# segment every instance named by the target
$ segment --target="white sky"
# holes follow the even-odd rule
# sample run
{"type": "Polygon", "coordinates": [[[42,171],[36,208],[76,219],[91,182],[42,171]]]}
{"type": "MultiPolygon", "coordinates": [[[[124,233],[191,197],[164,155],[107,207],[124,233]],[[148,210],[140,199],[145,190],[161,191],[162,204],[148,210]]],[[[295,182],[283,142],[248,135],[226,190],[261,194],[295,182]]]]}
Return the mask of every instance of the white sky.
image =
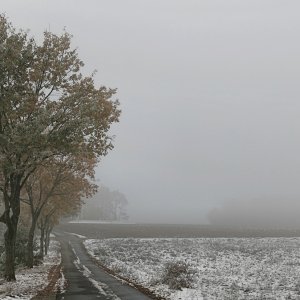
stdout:
{"type": "Polygon", "coordinates": [[[167,222],[205,222],[205,217],[209,210],[234,199],[241,201],[254,198],[267,199],[271,202],[273,197],[285,199],[300,197],[300,103],[299,99],[300,51],[299,33],[300,29],[300,1],[256,0],[94,0],[83,1],[74,0],[1,0],[1,11],[6,13],[15,26],[30,29],[33,35],[40,36],[45,28],[60,33],[64,27],[75,36],[73,41],[86,65],[86,72],[98,69],[97,83],[118,88],[118,95],[123,112],[120,124],[113,128],[112,133],[116,135],[115,148],[103,161],[97,172],[97,176],[104,184],[125,194],[130,202],[130,213],[132,220],[144,222],[152,221],[167,222]]]}

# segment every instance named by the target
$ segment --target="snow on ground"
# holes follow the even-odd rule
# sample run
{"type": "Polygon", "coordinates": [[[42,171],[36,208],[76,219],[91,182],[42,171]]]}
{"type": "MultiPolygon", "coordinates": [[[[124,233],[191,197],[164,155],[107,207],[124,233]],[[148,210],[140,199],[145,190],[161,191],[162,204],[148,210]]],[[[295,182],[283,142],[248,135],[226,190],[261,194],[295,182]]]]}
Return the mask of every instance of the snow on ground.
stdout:
{"type": "Polygon", "coordinates": [[[88,237],[74,233],[69,232],[65,232],[65,233],[70,234],[82,239],[86,239],[88,237]]]}
{"type": "Polygon", "coordinates": [[[120,239],[88,240],[84,242],[88,252],[106,266],[118,274],[153,291],[157,294],[173,300],[221,300],[225,299],[240,300],[268,299],[269,300],[300,299],[300,238],[192,238],[152,239],[124,238],[120,239]],[[193,288],[185,289],[181,291],[172,290],[166,284],[162,284],[161,281],[166,263],[176,261],[184,261],[195,271],[193,288]]]}
{"type": "MultiPolygon", "coordinates": [[[[48,285],[48,273],[51,268],[55,265],[60,264],[61,259],[59,242],[51,240],[49,251],[47,256],[45,256],[44,263],[31,269],[18,269],[16,272],[16,282],[7,282],[3,279],[0,280],[0,299],[10,300],[11,299],[17,299],[28,300],[37,294],[37,293],[48,285]]],[[[59,283],[61,287],[65,286],[61,279],[59,283]]]]}

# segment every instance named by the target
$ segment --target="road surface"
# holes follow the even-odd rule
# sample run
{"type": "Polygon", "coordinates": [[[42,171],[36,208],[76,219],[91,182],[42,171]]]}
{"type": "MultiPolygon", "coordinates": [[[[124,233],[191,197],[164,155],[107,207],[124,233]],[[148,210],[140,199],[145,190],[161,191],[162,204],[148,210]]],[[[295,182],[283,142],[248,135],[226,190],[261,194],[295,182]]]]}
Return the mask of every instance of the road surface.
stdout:
{"type": "Polygon", "coordinates": [[[68,283],[66,291],[58,295],[56,299],[89,300],[149,300],[152,299],[137,290],[111,276],[94,263],[94,262],[87,254],[82,244],[82,239],[79,238],[73,235],[58,231],[56,234],[57,238],[61,244],[62,260],[64,275],[68,283]]]}

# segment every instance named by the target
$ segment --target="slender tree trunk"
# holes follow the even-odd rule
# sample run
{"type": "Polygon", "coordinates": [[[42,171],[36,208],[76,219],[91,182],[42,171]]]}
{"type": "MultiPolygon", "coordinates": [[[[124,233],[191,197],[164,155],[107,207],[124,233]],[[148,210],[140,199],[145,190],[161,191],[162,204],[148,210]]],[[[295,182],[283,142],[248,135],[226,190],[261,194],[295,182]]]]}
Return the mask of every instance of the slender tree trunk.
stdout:
{"type": "Polygon", "coordinates": [[[52,231],[53,227],[52,225],[48,224],[46,231],[45,247],[45,254],[47,255],[49,249],[50,241],[50,235],[52,231]]]}
{"type": "Polygon", "coordinates": [[[16,241],[17,223],[13,224],[13,222],[12,221],[10,225],[7,224],[7,228],[4,235],[5,243],[5,263],[4,278],[8,281],[14,281],[16,280],[15,275],[15,245],[16,241]]]}
{"type": "Polygon", "coordinates": [[[48,240],[48,226],[46,223],[45,230],[45,235],[44,248],[44,252],[46,256],[48,253],[48,246],[47,248],[48,240]]]}
{"type": "Polygon", "coordinates": [[[44,259],[44,245],[45,231],[44,224],[41,224],[40,231],[41,231],[40,234],[40,248],[39,255],[41,259],[44,259]]]}
{"type": "Polygon", "coordinates": [[[50,228],[49,226],[48,239],[48,248],[49,250],[50,240],[51,240],[50,236],[52,232],[54,226],[51,224],[50,228]]]}
{"type": "Polygon", "coordinates": [[[33,250],[34,244],[34,238],[36,226],[37,220],[38,219],[34,216],[32,216],[32,220],[31,225],[28,236],[27,250],[26,253],[26,266],[30,268],[33,268],[34,258],[34,252],[33,254],[34,248],[33,250]]]}
{"type": "Polygon", "coordinates": [[[5,223],[7,228],[5,234],[4,233],[5,255],[4,278],[8,281],[15,281],[15,251],[17,228],[19,219],[20,211],[20,192],[21,188],[20,183],[21,177],[16,175],[10,175],[9,181],[6,177],[5,189],[3,195],[4,196],[5,210],[3,214],[0,219],[5,223]],[[10,190],[10,194],[8,194],[8,185],[10,190]]]}
{"type": "Polygon", "coordinates": [[[46,256],[48,253],[48,238],[46,233],[45,243],[44,244],[44,250],[46,256]]]}

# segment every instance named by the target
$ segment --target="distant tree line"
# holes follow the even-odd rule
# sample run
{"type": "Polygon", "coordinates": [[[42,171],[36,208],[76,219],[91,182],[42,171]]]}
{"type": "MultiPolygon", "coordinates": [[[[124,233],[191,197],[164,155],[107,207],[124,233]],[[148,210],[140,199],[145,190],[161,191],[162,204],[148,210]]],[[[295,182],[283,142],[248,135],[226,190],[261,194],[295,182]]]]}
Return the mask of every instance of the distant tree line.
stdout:
{"type": "Polygon", "coordinates": [[[76,49],[71,48],[71,35],[65,32],[60,35],[45,31],[42,43],[39,43],[25,31],[15,29],[4,15],[0,15],[0,193],[3,209],[0,220],[5,226],[4,240],[5,252],[4,278],[8,281],[15,280],[15,261],[17,232],[20,228],[19,219],[22,218],[29,228],[26,246],[26,263],[28,267],[33,267],[33,241],[37,227],[40,232],[40,258],[47,251],[50,233],[54,225],[58,223],[61,217],[78,213],[82,204],[81,198],[92,196],[98,187],[93,183],[94,169],[100,158],[108,153],[113,147],[109,131],[111,124],[118,121],[120,113],[118,101],[113,99],[116,90],[104,87],[96,88],[92,76],[85,76],[80,72],[84,64],[79,58],[76,49]]]}
{"type": "Polygon", "coordinates": [[[79,219],[84,220],[91,220],[114,221],[121,221],[128,220],[127,207],[128,201],[125,195],[118,191],[112,191],[108,188],[104,186],[101,186],[96,194],[95,194],[90,198],[84,200],[84,205],[82,206],[80,214],[78,215],[79,219]]]}

